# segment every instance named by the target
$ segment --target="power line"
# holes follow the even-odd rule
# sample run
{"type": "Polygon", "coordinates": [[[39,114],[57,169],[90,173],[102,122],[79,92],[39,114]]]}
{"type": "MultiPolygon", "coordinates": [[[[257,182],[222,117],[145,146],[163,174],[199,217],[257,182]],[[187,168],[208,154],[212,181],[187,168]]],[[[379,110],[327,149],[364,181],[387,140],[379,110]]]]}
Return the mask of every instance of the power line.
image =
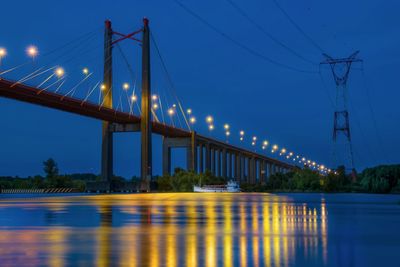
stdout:
{"type": "Polygon", "coordinates": [[[306,62],[307,62],[313,65],[316,65],[316,63],[304,57],[279,40],[271,34],[263,27],[259,24],[253,19],[241,8],[235,3],[231,0],[226,0],[233,8],[252,24],[261,32],[267,37],[277,44],[282,47],[295,56],[306,62]]]}
{"type": "Polygon", "coordinates": [[[299,69],[298,68],[287,65],[274,60],[262,54],[240,42],[235,39],[229,35],[220,30],[189,8],[177,0],[172,0],[185,11],[211,29],[220,35],[240,48],[246,51],[254,56],[277,66],[294,71],[304,73],[311,73],[315,74],[319,72],[314,71],[299,69]]]}
{"type": "Polygon", "coordinates": [[[277,7],[284,15],[289,21],[304,37],[317,49],[322,53],[324,53],[324,50],[302,29],[290,16],[282,7],[277,1],[278,0],[272,0],[277,7]]]}
{"type": "Polygon", "coordinates": [[[376,118],[372,104],[370,94],[370,89],[367,83],[366,77],[364,69],[364,64],[362,63],[361,67],[361,71],[363,78],[365,90],[367,96],[368,104],[370,111],[373,123],[374,129],[375,127],[375,132],[378,140],[381,153],[385,160],[386,161],[388,162],[386,153],[385,152],[385,148],[383,145],[382,139],[379,131],[376,118]]]}

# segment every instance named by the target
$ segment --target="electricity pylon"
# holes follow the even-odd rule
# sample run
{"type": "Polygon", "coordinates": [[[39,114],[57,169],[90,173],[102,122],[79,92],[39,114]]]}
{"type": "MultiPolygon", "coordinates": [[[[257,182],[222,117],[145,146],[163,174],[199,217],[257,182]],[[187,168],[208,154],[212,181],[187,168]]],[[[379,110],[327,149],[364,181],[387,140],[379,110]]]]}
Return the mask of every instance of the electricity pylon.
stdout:
{"type": "Polygon", "coordinates": [[[347,82],[352,64],[356,62],[363,62],[357,56],[359,52],[358,50],[346,58],[335,59],[326,54],[322,54],[326,59],[319,64],[326,64],[330,65],[336,86],[336,99],[334,116],[333,139],[333,156],[334,166],[338,166],[343,165],[347,171],[350,171],[354,173],[354,161],[349,118],[349,113],[347,107],[347,82]],[[343,143],[340,143],[339,138],[344,137],[343,143]],[[340,152],[344,157],[340,160],[339,156],[340,152]]]}

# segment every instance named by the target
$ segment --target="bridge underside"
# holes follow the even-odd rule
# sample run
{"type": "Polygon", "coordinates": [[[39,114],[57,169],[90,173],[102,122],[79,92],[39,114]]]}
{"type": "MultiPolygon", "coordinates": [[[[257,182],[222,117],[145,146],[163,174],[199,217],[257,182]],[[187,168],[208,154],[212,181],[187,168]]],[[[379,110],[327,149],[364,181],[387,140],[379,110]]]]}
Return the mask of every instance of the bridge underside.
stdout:
{"type": "MultiPolygon", "coordinates": [[[[141,120],[139,116],[119,111],[101,106],[85,101],[73,98],[59,94],[42,90],[22,84],[15,84],[15,82],[2,79],[0,79],[0,97],[8,98],[24,102],[43,106],[54,109],[76,114],[101,120],[124,125],[135,124],[140,125],[141,120]]],[[[153,122],[153,133],[170,137],[190,137],[190,132],[157,122],[153,122]]]]}
{"type": "MultiPolygon", "coordinates": [[[[264,183],[270,175],[279,172],[286,172],[297,167],[292,165],[273,159],[257,153],[222,142],[192,132],[177,128],[157,122],[152,122],[152,132],[163,136],[163,174],[171,173],[171,149],[178,147],[183,147],[187,149],[187,169],[192,170],[198,173],[202,173],[208,170],[216,176],[234,179],[240,182],[257,183],[264,183]]],[[[0,97],[8,98],[32,104],[40,105],[46,107],[97,119],[110,122],[110,132],[135,132],[140,131],[140,126],[141,118],[135,115],[100,106],[99,105],[55,93],[42,90],[22,84],[16,84],[11,81],[0,79],[0,97]]]]}

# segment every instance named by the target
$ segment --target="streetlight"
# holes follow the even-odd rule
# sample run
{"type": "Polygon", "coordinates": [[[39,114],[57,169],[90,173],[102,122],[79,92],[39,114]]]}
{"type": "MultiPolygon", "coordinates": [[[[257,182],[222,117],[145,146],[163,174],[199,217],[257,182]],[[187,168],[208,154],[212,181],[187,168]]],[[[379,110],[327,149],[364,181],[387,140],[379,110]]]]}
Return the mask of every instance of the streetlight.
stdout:
{"type": "Polygon", "coordinates": [[[56,76],[60,78],[65,75],[65,71],[64,70],[62,67],[58,67],[57,69],[56,67],[55,74],[56,76]]]}
{"type": "Polygon", "coordinates": [[[153,109],[155,110],[159,109],[157,108],[159,107],[157,103],[154,103],[153,105],[153,109]]]}
{"type": "Polygon", "coordinates": [[[230,127],[229,124],[224,124],[224,128],[225,130],[229,130],[230,127]]]}
{"type": "Polygon", "coordinates": [[[5,48],[1,47],[0,48],[0,59],[6,56],[7,54],[7,50],[5,48]]]}
{"type": "Polygon", "coordinates": [[[28,46],[26,50],[27,55],[33,59],[33,61],[38,54],[38,48],[36,46],[32,45],[30,46],[28,46]]]}
{"type": "Polygon", "coordinates": [[[169,108],[167,112],[168,112],[168,115],[172,116],[176,113],[175,112],[173,108],[169,108]]]}
{"type": "Polygon", "coordinates": [[[192,109],[188,108],[190,109],[187,109],[187,114],[190,115],[192,114],[192,109]]]}
{"type": "Polygon", "coordinates": [[[82,73],[85,75],[88,75],[89,73],[89,69],[85,67],[85,68],[82,69],[82,73]]]}
{"type": "Polygon", "coordinates": [[[1,47],[0,48],[0,64],[1,66],[1,62],[3,58],[7,55],[7,50],[5,48],[1,47]]]}
{"type": "Polygon", "coordinates": [[[130,86],[129,83],[125,83],[127,82],[123,83],[123,87],[122,85],[123,89],[124,90],[126,91],[129,90],[130,86]]]}
{"type": "Polygon", "coordinates": [[[214,129],[214,125],[212,124],[210,124],[209,127],[208,127],[210,131],[213,131],[214,129]]]}
{"type": "MultiPolygon", "coordinates": [[[[153,96],[152,94],[152,100],[155,101],[158,99],[158,96],[154,94],[153,96]]],[[[174,105],[174,107],[175,107],[175,106],[174,105]]]]}
{"type": "Polygon", "coordinates": [[[245,132],[242,130],[239,132],[240,136],[240,141],[243,141],[245,132]]]}
{"type": "Polygon", "coordinates": [[[196,123],[196,118],[192,116],[192,118],[191,116],[189,120],[190,122],[192,124],[196,123]]]}
{"type": "Polygon", "coordinates": [[[133,94],[131,97],[132,102],[136,102],[137,100],[137,96],[133,94]]]}
{"type": "Polygon", "coordinates": [[[212,116],[210,115],[206,117],[206,122],[210,124],[212,124],[214,120],[212,116]]]}

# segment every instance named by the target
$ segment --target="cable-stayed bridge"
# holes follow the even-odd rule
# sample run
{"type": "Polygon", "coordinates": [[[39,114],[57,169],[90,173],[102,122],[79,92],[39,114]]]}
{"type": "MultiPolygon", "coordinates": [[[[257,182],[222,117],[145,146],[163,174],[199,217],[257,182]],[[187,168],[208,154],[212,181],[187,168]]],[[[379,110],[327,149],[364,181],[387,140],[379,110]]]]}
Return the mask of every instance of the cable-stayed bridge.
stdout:
{"type": "MultiPolygon", "coordinates": [[[[157,134],[163,136],[162,153],[162,166],[163,174],[171,173],[171,149],[176,148],[186,148],[186,161],[187,169],[198,173],[202,173],[208,170],[216,176],[248,183],[264,183],[270,175],[277,173],[284,173],[299,167],[306,165],[323,173],[330,171],[326,167],[273,144],[271,152],[279,155],[281,159],[272,158],[264,153],[234,145],[227,142],[201,134],[192,129],[191,124],[197,122],[190,109],[184,110],[174,91],[174,96],[178,103],[171,106],[168,100],[161,102],[161,95],[152,94],[150,56],[151,36],[148,20],[144,18],[143,25],[140,29],[129,34],[123,34],[113,30],[109,20],[105,21],[103,75],[102,80],[84,86],[88,88],[84,95],[78,98],[77,90],[88,82],[93,73],[86,68],[83,69],[84,77],[65,91],[63,87],[67,76],[63,68],[59,66],[44,67],[35,65],[34,60],[38,53],[37,48],[33,47],[28,48],[27,53],[33,58],[34,70],[16,81],[3,76],[14,71],[25,64],[2,71],[0,69],[0,96],[96,119],[101,120],[103,124],[102,135],[102,149],[101,172],[103,182],[98,184],[98,191],[110,191],[111,181],[113,174],[113,135],[119,132],[141,132],[141,191],[150,191],[150,183],[153,178],[152,143],[152,134],[157,134]],[[113,49],[121,50],[119,43],[124,40],[130,40],[138,43],[141,49],[141,89],[140,100],[136,94],[136,85],[130,93],[131,85],[124,83],[118,99],[113,79],[116,74],[113,70],[113,49]],[[31,85],[27,82],[41,78],[39,85],[31,85]],[[99,92],[97,104],[92,98],[95,91],[99,92]],[[126,96],[126,104],[121,100],[126,96]]],[[[214,130],[213,118],[209,115],[206,120],[209,130],[214,130]]],[[[230,135],[230,126],[225,123],[224,128],[226,136],[230,135]]],[[[269,144],[267,141],[262,141],[262,152],[264,152],[269,144]]],[[[129,62],[122,52],[123,58],[132,74],[129,62]]],[[[252,139],[252,146],[258,144],[255,135],[252,139]]],[[[240,140],[243,141],[244,131],[240,131],[240,140]]],[[[165,63],[160,55],[161,66],[165,67],[165,63]]],[[[6,52],[0,53],[0,60],[5,56],[6,52]]],[[[166,71],[168,82],[172,84],[170,77],[166,71]]],[[[155,49],[159,55],[159,49],[155,43],[155,49]]]]}

